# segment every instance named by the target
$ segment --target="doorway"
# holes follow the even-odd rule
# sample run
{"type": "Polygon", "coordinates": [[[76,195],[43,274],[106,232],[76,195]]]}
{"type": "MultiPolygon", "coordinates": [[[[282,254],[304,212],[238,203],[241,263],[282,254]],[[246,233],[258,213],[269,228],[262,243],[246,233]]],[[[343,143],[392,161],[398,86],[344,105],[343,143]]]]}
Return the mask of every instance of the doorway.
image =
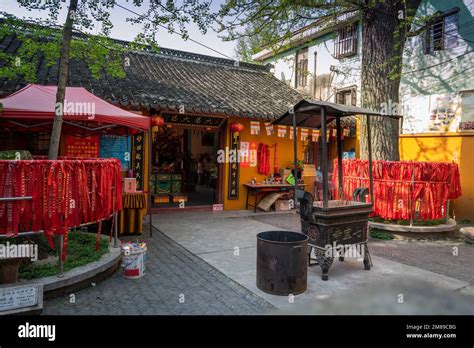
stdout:
{"type": "Polygon", "coordinates": [[[217,157],[220,139],[218,129],[202,128],[189,128],[181,126],[170,125],[160,130],[153,140],[152,161],[152,193],[154,197],[154,208],[181,208],[201,206],[211,206],[218,202],[219,191],[220,173],[217,157]]]}

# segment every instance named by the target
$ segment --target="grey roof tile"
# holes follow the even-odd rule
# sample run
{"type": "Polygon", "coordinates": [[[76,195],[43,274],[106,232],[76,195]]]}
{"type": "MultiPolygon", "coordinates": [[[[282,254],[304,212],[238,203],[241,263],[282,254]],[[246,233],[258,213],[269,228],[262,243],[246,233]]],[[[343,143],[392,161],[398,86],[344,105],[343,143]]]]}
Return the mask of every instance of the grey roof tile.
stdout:
{"type": "MultiPolygon", "coordinates": [[[[131,66],[125,68],[126,78],[116,78],[102,74],[98,80],[92,77],[84,61],[78,60],[70,62],[70,71],[69,86],[82,86],[94,94],[117,105],[136,108],[144,107],[177,109],[182,105],[188,110],[201,111],[207,113],[249,117],[257,119],[271,119],[279,116],[285,112],[289,106],[301,100],[303,96],[269,73],[264,66],[240,62],[237,67],[234,60],[226,59],[170,49],[161,48],[159,53],[145,52],[129,53],[131,66]]],[[[36,83],[48,85],[57,84],[58,64],[47,68],[41,58],[36,83]]],[[[9,36],[0,39],[0,50],[14,55],[20,44],[17,39],[9,36]]],[[[2,95],[10,94],[27,84],[23,81],[14,81],[0,80],[2,95]]]]}

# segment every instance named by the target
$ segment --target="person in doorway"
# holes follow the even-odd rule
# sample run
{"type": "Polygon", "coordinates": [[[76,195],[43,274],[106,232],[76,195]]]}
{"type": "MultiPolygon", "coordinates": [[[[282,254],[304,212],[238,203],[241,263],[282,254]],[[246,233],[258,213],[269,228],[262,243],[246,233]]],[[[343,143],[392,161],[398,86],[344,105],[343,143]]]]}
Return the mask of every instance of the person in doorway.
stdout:
{"type": "Polygon", "coordinates": [[[202,155],[200,155],[198,160],[197,169],[197,185],[202,185],[203,181],[203,173],[204,167],[203,169],[204,160],[204,156],[202,155]]]}
{"type": "Polygon", "coordinates": [[[206,157],[204,161],[204,169],[205,185],[207,186],[211,186],[211,176],[213,167],[213,163],[212,158],[208,155],[210,154],[206,154],[206,157]]]}

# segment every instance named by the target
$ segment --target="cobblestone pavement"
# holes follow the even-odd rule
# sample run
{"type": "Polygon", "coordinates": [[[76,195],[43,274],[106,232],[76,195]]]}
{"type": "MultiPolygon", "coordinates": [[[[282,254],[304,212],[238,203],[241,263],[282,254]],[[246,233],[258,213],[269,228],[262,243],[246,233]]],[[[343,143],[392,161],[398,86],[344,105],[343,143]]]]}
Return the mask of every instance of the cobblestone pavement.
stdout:
{"type": "MultiPolygon", "coordinates": [[[[90,287],[75,293],[75,303],[70,303],[70,297],[61,297],[45,301],[43,314],[54,315],[175,315],[262,314],[274,311],[275,307],[266,301],[227,277],[204,261],[173,241],[155,228],[152,239],[145,236],[139,238],[147,242],[147,250],[146,274],[143,278],[132,280],[122,278],[120,269],[111,277],[90,287]],[[184,303],[179,302],[184,299],[184,303]]],[[[126,237],[125,239],[136,239],[136,237],[126,237]]],[[[148,231],[148,227],[144,227],[144,231],[148,231]]]]}
{"type": "MultiPolygon", "coordinates": [[[[443,240],[437,241],[417,241],[393,240],[387,241],[371,240],[369,246],[371,254],[412,266],[431,271],[435,273],[441,274],[474,284],[474,245],[470,245],[460,242],[443,240]]],[[[274,214],[256,216],[252,219],[258,220],[257,221],[289,230],[300,231],[300,226],[299,215],[295,214],[278,215],[274,214]]]]}

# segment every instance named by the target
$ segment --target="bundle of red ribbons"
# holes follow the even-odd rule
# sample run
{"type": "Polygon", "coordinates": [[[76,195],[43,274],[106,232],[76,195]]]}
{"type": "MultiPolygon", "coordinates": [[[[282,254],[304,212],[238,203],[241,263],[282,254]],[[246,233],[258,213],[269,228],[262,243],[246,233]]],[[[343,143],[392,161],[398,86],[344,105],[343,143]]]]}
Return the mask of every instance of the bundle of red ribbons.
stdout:
{"type": "Polygon", "coordinates": [[[59,160],[55,161],[37,160],[0,161],[0,197],[24,197],[31,196],[32,200],[20,200],[4,202],[0,202],[0,233],[9,236],[17,236],[19,232],[43,230],[51,246],[53,247],[52,234],[64,234],[63,260],[65,258],[66,250],[68,229],[85,223],[94,222],[109,218],[111,214],[122,208],[122,188],[120,170],[120,162],[115,159],[88,159],[86,160],[59,160]]]}
{"type": "MultiPolygon", "coordinates": [[[[398,219],[407,220],[415,216],[420,220],[440,219],[446,216],[446,206],[447,200],[456,199],[462,195],[459,170],[457,163],[394,161],[373,161],[374,203],[374,215],[385,219],[394,220],[398,219]]],[[[355,160],[343,160],[343,186],[344,198],[350,200],[355,189],[359,187],[370,188],[368,160],[353,159],[355,160]]],[[[333,182],[336,189],[336,197],[338,197],[338,171],[337,160],[334,160],[333,182]]]]}

